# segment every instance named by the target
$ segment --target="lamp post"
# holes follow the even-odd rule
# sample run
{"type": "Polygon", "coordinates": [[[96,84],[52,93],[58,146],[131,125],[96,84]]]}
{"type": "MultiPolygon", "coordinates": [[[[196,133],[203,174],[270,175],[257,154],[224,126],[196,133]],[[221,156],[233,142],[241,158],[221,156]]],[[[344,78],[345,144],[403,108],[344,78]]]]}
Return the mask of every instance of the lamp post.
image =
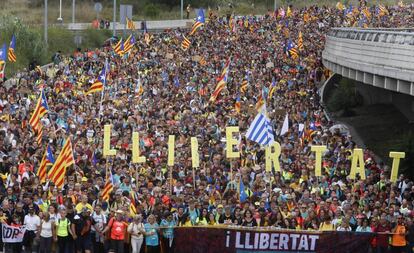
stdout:
{"type": "Polygon", "coordinates": [[[73,0],[72,3],[72,22],[74,25],[75,21],[75,8],[76,0],[73,0]]]}
{"type": "Polygon", "coordinates": [[[114,0],[113,3],[113,35],[115,38],[116,34],[116,0],[114,0]]]}
{"type": "Polygon", "coordinates": [[[59,16],[57,20],[61,22],[63,22],[62,15],[62,0],[60,0],[59,12],[59,16]]]}
{"type": "Polygon", "coordinates": [[[44,38],[46,45],[48,41],[48,0],[44,0],[45,7],[44,12],[45,12],[44,15],[44,38]]]}
{"type": "Polygon", "coordinates": [[[181,21],[183,18],[183,9],[184,7],[183,0],[181,0],[181,6],[180,4],[181,8],[180,11],[181,17],[181,21]]]}

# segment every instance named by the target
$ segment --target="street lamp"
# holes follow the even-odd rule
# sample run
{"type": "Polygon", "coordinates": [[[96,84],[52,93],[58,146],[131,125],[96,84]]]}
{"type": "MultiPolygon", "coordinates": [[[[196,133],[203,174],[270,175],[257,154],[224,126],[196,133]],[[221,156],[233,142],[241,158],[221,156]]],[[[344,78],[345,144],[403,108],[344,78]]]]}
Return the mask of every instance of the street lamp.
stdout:
{"type": "Polygon", "coordinates": [[[59,15],[58,20],[57,18],[58,21],[63,22],[62,15],[62,0],[60,0],[59,15]]]}
{"type": "Polygon", "coordinates": [[[116,0],[114,0],[113,3],[113,35],[115,38],[116,34],[116,0]]]}
{"type": "Polygon", "coordinates": [[[74,25],[75,21],[75,8],[76,0],[73,0],[72,3],[72,22],[74,25]]]}
{"type": "Polygon", "coordinates": [[[48,0],[44,0],[45,7],[44,12],[45,12],[44,15],[44,38],[46,45],[48,41],[48,0]]]}

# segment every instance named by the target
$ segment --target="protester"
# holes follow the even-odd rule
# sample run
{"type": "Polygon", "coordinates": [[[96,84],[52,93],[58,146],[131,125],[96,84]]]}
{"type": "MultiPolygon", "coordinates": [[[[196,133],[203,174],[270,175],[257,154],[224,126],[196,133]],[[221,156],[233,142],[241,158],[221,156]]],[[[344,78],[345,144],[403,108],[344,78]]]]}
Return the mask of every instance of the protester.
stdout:
{"type": "Polygon", "coordinates": [[[41,224],[38,231],[38,237],[40,238],[39,247],[39,253],[47,253],[52,252],[52,248],[53,236],[56,232],[55,229],[54,221],[50,220],[50,214],[46,212],[43,217],[41,224]]]}
{"type": "MultiPolygon", "coordinates": [[[[181,49],[181,41],[189,32],[183,29],[171,29],[158,33],[135,34],[137,42],[128,54],[121,56],[115,53],[113,47],[119,39],[113,38],[114,43],[101,48],[80,50],[70,56],[55,54],[52,66],[37,68],[38,59],[34,59],[31,70],[21,72],[0,83],[0,194],[2,206],[0,217],[4,223],[20,226],[28,216],[28,242],[32,242],[32,232],[40,232],[41,250],[49,249],[49,235],[54,234],[51,252],[70,253],[81,250],[99,252],[111,251],[121,253],[130,246],[135,253],[145,246],[149,252],[178,252],[175,238],[176,226],[207,226],[212,229],[228,226],[244,226],[248,228],[343,231],[375,232],[371,244],[373,252],[387,252],[390,245],[397,252],[413,242],[412,226],[414,182],[401,174],[396,184],[390,181],[390,167],[376,159],[371,150],[365,148],[363,156],[367,179],[349,177],[353,152],[357,146],[350,133],[335,130],[320,101],[318,88],[331,74],[323,67],[321,55],[324,47],[325,36],[332,27],[411,27],[414,23],[412,5],[386,7],[390,14],[377,12],[377,6],[369,6],[370,18],[364,18],[365,5],[355,7],[359,13],[325,6],[312,6],[300,9],[291,6],[289,16],[283,8],[262,16],[239,16],[219,17],[210,9],[209,21],[190,37],[192,45],[186,50],[181,49]],[[264,148],[246,138],[245,134],[262,103],[266,105],[271,127],[275,133],[280,133],[287,114],[289,126],[287,133],[274,135],[281,147],[280,171],[266,171],[264,148]],[[58,157],[68,137],[71,141],[75,163],[66,168],[62,188],[49,179],[40,179],[39,172],[43,156],[49,146],[54,159],[58,157]],[[49,109],[40,121],[44,128],[40,142],[29,123],[41,90],[45,93],[49,109]],[[240,152],[240,159],[226,158],[226,126],[239,126],[240,134],[235,150],[240,152]],[[322,157],[322,176],[315,177],[315,153],[310,150],[312,145],[328,146],[322,157]],[[227,83],[213,103],[210,99],[227,60],[229,62],[227,83]],[[110,143],[111,149],[116,149],[116,155],[103,156],[103,133],[105,124],[112,124],[110,143]],[[103,92],[87,93],[108,61],[108,68],[103,92]],[[190,137],[196,137],[199,145],[200,166],[192,169],[190,137]],[[139,154],[145,158],[145,163],[133,163],[132,132],[139,132],[139,154]],[[175,153],[174,166],[168,166],[168,135],[175,135],[175,153]],[[303,39],[303,48],[299,49],[296,59],[288,49],[289,40],[298,47],[299,33],[303,39]],[[112,191],[105,197],[104,187],[112,177],[112,191]],[[29,221],[36,216],[43,218],[40,222],[29,221]],[[54,224],[50,231],[48,221],[54,224]]],[[[21,252],[21,243],[7,244],[6,248],[21,252]]]]}
{"type": "Polygon", "coordinates": [[[155,216],[154,215],[150,215],[147,219],[148,221],[149,222],[144,225],[145,231],[145,239],[147,250],[148,253],[156,253],[160,252],[159,241],[159,237],[158,235],[159,231],[159,227],[155,220],[155,216]]]}
{"type": "Polygon", "coordinates": [[[127,225],[123,219],[123,211],[121,210],[117,210],[114,217],[109,220],[108,224],[105,228],[101,233],[104,234],[109,231],[109,237],[111,241],[110,244],[111,249],[118,253],[123,253],[124,251],[124,242],[127,229],[127,225]]]}
{"type": "Polygon", "coordinates": [[[143,244],[143,242],[144,224],[142,222],[142,215],[135,215],[132,222],[128,225],[128,232],[131,236],[131,239],[132,253],[139,253],[143,244]]]}

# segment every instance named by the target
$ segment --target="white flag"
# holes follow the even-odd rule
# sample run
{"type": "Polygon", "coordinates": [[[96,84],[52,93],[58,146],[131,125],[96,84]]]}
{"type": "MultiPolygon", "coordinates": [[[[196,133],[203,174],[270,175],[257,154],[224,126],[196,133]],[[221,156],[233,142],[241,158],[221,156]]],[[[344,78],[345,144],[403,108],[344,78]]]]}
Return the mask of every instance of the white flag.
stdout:
{"type": "Polygon", "coordinates": [[[280,134],[280,136],[282,136],[286,133],[288,132],[289,128],[288,114],[286,114],[283,124],[280,134]]]}

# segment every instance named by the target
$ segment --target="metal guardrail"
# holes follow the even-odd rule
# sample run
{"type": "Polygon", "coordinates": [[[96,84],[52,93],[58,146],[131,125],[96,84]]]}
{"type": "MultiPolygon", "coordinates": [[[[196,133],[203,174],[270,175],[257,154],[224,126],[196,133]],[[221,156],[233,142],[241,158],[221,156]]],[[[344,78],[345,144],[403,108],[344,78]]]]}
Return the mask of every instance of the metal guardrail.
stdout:
{"type": "Polygon", "coordinates": [[[328,32],[327,36],[338,38],[355,40],[384,43],[406,45],[414,45],[414,28],[388,29],[379,29],[347,28],[333,28],[328,32]]]}

